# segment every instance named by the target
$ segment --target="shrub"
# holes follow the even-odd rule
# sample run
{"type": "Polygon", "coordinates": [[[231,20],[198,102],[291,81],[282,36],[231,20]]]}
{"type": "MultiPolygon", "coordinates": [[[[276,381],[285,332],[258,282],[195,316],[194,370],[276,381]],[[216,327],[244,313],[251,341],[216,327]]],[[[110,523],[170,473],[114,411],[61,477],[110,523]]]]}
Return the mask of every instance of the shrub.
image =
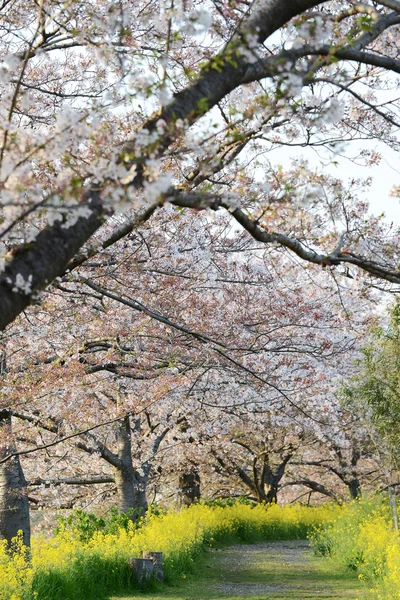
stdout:
{"type": "Polygon", "coordinates": [[[333,521],[322,526],[313,532],[310,537],[317,551],[322,554],[327,555],[342,565],[355,571],[360,579],[371,581],[371,591],[375,597],[387,600],[400,598],[400,543],[399,532],[393,529],[390,511],[388,503],[384,497],[377,495],[344,506],[341,511],[333,521]]]}
{"type": "Polygon", "coordinates": [[[98,516],[93,513],[86,512],[80,509],[73,511],[73,513],[67,517],[62,517],[58,519],[58,523],[54,531],[55,535],[59,535],[62,531],[71,531],[80,541],[85,542],[89,541],[96,532],[100,531],[106,534],[116,534],[121,529],[128,530],[135,521],[135,515],[133,509],[125,513],[119,512],[116,508],[112,508],[102,516],[98,516]]]}

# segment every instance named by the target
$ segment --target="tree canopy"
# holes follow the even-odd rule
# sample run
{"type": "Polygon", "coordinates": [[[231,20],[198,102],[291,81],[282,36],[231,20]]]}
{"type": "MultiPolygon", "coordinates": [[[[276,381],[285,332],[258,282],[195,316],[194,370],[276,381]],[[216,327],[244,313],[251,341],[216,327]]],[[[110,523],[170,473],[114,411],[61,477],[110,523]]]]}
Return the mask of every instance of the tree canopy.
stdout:
{"type": "MultiPolygon", "coordinates": [[[[294,0],[257,0],[250,2],[170,3],[117,1],[88,2],[51,0],[29,3],[19,0],[4,0],[0,6],[2,74],[0,107],[2,139],[0,148],[3,270],[0,276],[1,330],[5,327],[55,279],[77,271],[89,259],[126,236],[166,204],[193,209],[227,210],[233,219],[260,244],[280,246],[306,261],[353,276],[360,269],[369,280],[398,284],[398,229],[379,217],[369,219],[365,200],[355,192],[362,182],[347,183],[319,172],[301,160],[277,170],[266,156],[276,146],[326,147],[333,153],[341,141],[380,139],[397,149],[398,101],[394,91],[400,67],[396,42],[400,20],[400,3],[396,0],[366,2],[294,0]],[[107,235],[95,236],[107,220],[107,235]],[[118,221],[109,221],[114,213],[125,215],[118,221]]],[[[380,160],[375,151],[367,152],[366,161],[371,167],[380,160]]]]}
{"type": "MultiPolygon", "coordinates": [[[[397,0],[366,1],[198,0],[96,0],[0,0],[0,370],[2,390],[0,424],[0,499],[15,518],[0,526],[0,534],[12,539],[25,512],[26,540],[29,532],[26,485],[19,459],[22,455],[31,489],[42,490],[31,502],[45,502],[47,486],[113,485],[122,508],[148,508],[147,489],[178,474],[187,498],[196,496],[202,468],[208,480],[228,493],[244,489],[256,499],[276,500],[284,486],[300,486],[336,499],[346,487],[355,498],[364,482],[379,476],[369,430],[361,425],[361,412],[351,414],[336,397],[370,326],[382,291],[399,291],[399,227],[383,214],[371,215],[368,203],[374,169],[378,172],[382,147],[399,150],[398,47],[400,4],[397,0]],[[365,177],[344,176],[339,167],[344,159],[365,167],[365,177]]],[[[398,201],[399,185],[390,192],[393,203],[398,201]]]]}

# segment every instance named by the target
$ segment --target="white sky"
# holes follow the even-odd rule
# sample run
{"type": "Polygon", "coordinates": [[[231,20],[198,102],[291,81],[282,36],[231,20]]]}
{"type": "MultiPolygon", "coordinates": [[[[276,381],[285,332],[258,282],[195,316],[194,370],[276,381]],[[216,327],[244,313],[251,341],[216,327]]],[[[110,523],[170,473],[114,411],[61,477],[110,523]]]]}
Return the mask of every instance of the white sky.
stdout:
{"type": "MultiPolygon", "coordinates": [[[[376,215],[384,213],[389,221],[400,225],[400,198],[390,196],[390,192],[394,185],[400,186],[400,163],[398,154],[386,146],[375,142],[367,147],[376,149],[383,157],[379,165],[371,167],[360,166],[341,156],[329,154],[320,150],[318,155],[310,148],[292,149],[288,151],[287,147],[273,150],[268,156],[272,163],[288,165],[290,159],[301,156],[309,161],[310,166],[315,166],[333,176],[342,178],[345,182],[353,178],[372,178],[372,186],[367,192],[366,196],[370,203],[370,212],[376,215]],[[333,160],[337,161],[339,165],[328,164],[333,160]]],[[[358,143],[352,147],[349,143],[341,155],[353,156],[361,146],[366,147],[368,143],[358,143]]]]}

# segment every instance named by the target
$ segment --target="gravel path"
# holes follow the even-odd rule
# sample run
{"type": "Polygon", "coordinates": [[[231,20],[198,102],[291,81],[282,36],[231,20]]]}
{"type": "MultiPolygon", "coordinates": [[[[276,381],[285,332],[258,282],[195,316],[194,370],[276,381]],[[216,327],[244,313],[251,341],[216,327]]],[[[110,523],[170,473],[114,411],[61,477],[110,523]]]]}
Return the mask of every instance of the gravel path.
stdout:
{"type": "Polygon", "coordinates": [[[229,595],[244,596],[260,594],[268,594],[289,591],[287,585],[277,585],[265,583],[257,583],[228,581],[228,578],[234,580],[238,574],[242,579],[245,573],[252,569],[254,565],[261,565],[267,562],[270,566],[278,564],[280,568],[287,566],[303,565],[306,570],[309,562],[308,555],[312,552],[305,540],[297,540],[293,541],[282,541],[268,542],[252,545],[234,545],[223,551],[223,558],[219,561],[227,580],[215,586],[216,591],[229,595]]]}

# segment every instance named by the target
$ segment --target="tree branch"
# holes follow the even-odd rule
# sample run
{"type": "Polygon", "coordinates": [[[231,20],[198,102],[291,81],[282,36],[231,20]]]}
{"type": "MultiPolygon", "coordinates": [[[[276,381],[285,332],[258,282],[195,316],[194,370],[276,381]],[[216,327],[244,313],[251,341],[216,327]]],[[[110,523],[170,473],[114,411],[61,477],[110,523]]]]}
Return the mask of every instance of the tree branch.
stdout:
{"type": "MultiPolygon", "coordinates": [[[[259,0],[254,3],[250,14],[243,22],[238,31],[221,52],[212,58],[202,70],[196,81],[174,95],[173,101],[146,122],[143,127],[150,133],[156,129],[158,121],[162,118],[167,124],[175,123],[177,119],[185,120],[189,125],[194,123],[205,114],[223,98],[241,84],[247,68],[246,61],[239,51],[241,46],[246,45],[246,34],[256,32],[260,43],[295,16],[305,10],[321,4],[321,1],[309,0],[293,0],[289,3],[278,0],[259,0]]],[[[90,206],[91,215],[85,218],[81,217],[75,225],[64,230],[61,223],[57,223],[42,230],[34,242],[23,249],[19,256],[15,256],[6,267],[6,271],[0,275],[0,304],[2,308],[0,316],[0,330],[2,330],[34,300],[34,293],[44,288],[58,276],[62,275],[79,250],[89,238],[101,225],[105,218],[100,188],[96,187],[88,190],[82,197],[81,204],[90,206]],[[19,274],[27,284],[28,291],[24,293],[15,286],[19,274]]],[[[122,162],[128,169],[135,163],[137,176],[128,184],[140,189],[144,182],[143,170],[146,158],[146,149],[140,158],[132,160],[136,150],[134,140],[127,143],[122,151],[122,162]]],[[[174,140],[176,127],[172,127],[160,138],[156,149],[152,148],[151,154],[159,158],[174,140]]],[[[76,264],[83,260],[82,254],[76,264]]]]}
{"type": "Polygon", "coordinates": [[[56,479],[48,479],[38,478],[31,480],[27,481],[27,487],[36,487],[44,485],[45,487],[49,486],[70,485],[93,485],[111,483],[115,483],[115,480],[113,476],[100,476],[86,477],[74,476],[76,477],[71,477],[56,479]]]}

